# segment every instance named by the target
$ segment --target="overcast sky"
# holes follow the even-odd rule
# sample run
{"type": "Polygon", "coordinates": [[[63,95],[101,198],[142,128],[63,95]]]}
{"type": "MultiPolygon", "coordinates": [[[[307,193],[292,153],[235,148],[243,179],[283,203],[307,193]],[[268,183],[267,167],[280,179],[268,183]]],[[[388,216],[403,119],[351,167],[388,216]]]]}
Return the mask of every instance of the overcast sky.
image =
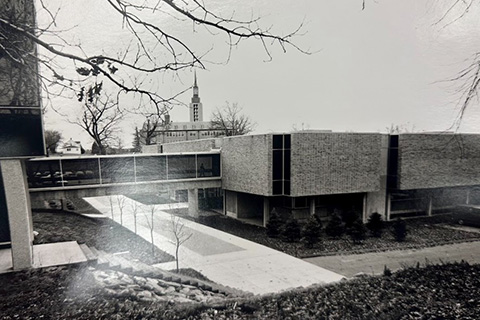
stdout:
{"type": "MultiPolygon", "coordinates": [[[[306,55],[289,48],[286,54],[274,48],[272,61],[265,62],[267,58],[258,42],[245,42],[235,49],[228,64],[206,64],[207,70],[197,70],[200,95],[204,108],[204,119],[208,120],[212,111],[226,102],[238,103],[257,124],[255,133],[290,131],[294,128],[327,129],[338,131],[384,131],[393,124],[417,131],[446,131],[452,124],[458,112],[459,95],[455,91],[462,83],[445,82],[466,66],[480,45],[480,11],[477,7],[464,18],[446,27],[444,23],[454,19],[455,15],[436,25],[450,1],[420,0],[389,0],[367,1],[363,12],[361,0],[251,0],[247,9],[243,2],[228,0],[205,1],[206,5],[223,14],[235,11],[239,15],[252,13],[263,17],[263,26],[274,25],[273,30],[280,34],[290,32],[303,21],[305,34],[295,41],[299,46],[317,53],[306,55]]],[[[121,20],[103,12],[106,6],[98,0],[65,1],[47,1],[54,5],[61,4],[62,8],[58,16],[58,27],[64,29],[75,27],[67,33],[81,42],[86,52],[116,52],[116,46],[128,43],[124,33],[115,31],[115,26],[121,28],[121,20]]],[[[213,40],[199,32],[192,34],[192,28],[179,27],[174,19],[165,18],[163,23],[179,36],[183,36],[200,49],[214,47],[208,60],[223,61],[227,55],[222,40],[213,40]]],[[[93,140],[52,111],[48,111],[45,118],[46,128],[61,131],[65,139],[81,140],[88,149],[93,140]]],[[[162,89],[172,92],[190,86],[193,81],[193,71],[180,74],[181,80],[158,76],[162,89]]],[[[471,105],[459,131],[479,132],[480,110],[476,101],[471,105]]],[[[141,126],[141,120],[132,116],[122,126],[122,137],[126,145],[130,145],[135,125],[141,126]]],[[[51,102],[60,110],[72,114],[76,100],[55,99],[51,102]]],[[[172,121],[188,121],[188,110],[180,106],[171,111],[172,121]]],[[[189,103],[191,95],[191,90],[181,97],[182,102],[189,103]]]]}

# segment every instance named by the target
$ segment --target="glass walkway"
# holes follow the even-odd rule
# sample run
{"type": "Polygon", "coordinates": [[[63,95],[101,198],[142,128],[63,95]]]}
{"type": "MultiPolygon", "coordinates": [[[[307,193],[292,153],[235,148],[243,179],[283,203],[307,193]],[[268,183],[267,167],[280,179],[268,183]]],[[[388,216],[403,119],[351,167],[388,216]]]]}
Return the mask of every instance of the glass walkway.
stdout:
{"type": "Polygon", "coordinates": [[[73,187],[144,183],[149,182],[176,181],[212,178],[221,178],[221,165],[219,152],[203,152],[205,153],[171,154],[137,154],[121,155],[58,157],[39,158],[27,161],[27,169],[28,185],[30,189],[52,188],[59,189],[73,187]]]}

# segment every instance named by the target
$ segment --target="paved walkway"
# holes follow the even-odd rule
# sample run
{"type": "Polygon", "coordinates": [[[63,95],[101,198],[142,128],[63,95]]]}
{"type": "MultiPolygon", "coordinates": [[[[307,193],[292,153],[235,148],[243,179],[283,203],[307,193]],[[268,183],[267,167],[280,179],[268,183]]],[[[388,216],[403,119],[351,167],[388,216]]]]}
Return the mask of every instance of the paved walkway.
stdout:
{"type": "MultiPolygon", "coordinates": [[[[178,219],[184,227],[185,236],[192,235],[180,248],[179,259],[181,268],[188,267],[195,269],[217,283],[257,294],[263,294],[282,291],[291,288],[321,283],[329,283],[341,280],[343,276],[280,252],[258,244],[206,226],[184,219],[178,219]]],[[[134,208],[137,207],[136,222],[138,234],[151,243],[152,237],[150,228],[153,222],[153,241],[156,246],[175,256],[175,243],[172,228],[172,215],[163,211],[175,207],[185,207],[187,204],[158,205],[154,206],[141,204],[129,198],[121,196],[84,198],[98,210],[120,224],[120,215],[123,226],[133,231],[135,230],[134,208]]],[[[160,264],[156,266],[166,269],[175,269],[175,262],[160,264]]]]}
{"type": "MultiPolygon", "coordinates": [[[[85,255],[76,241],[70,241],[66,242],[62,242],[33,245],[33,268],[42,268],[52,266],[72,264],[76,263],[87,262],[85,255]]],[[[0,273],[12,271],[12,261],[11,248],[0,249],[0,273]]]]}
{"type": "Polygon", "coordinates": [[[385,265],[393,271],[400,269],[406,266],[415,266],[419,261],[422,266],[426,263],[430,263],[451,262],[464,260],[470,263],[480,263],[480,241],[456,244],[413,250],[403,250],[374,253],[348,255],[340,256],[318,257],[303,259],[312,264],[343,274],[347,277],[351,277],[358,273],[375,274],[382,274],[384,269],[385,265]]]}

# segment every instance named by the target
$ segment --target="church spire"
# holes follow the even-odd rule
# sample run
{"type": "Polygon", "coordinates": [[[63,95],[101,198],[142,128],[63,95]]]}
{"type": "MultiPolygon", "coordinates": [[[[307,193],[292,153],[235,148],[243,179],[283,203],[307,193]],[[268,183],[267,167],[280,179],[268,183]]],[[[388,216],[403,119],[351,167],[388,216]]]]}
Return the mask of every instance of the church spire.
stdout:
{"type": "Polygon", "coordinates": [[[197,83],[197,78],[196,71],[194,71],[194,79],[193,90],[193,94],[190,105],[190,122],[204,121],[203,120],[203,107],[201,102],[200,101],[198,84],[197,83]]]}
{"type": "MultiPolygon", "coordinates": [[[[193,93],[192,102],[194,102],[193,99],[198,98],[199,94],[199,92],[197,83],[197,79],[196,70],[194,74],[194,78],[193,93]]],[[[199,99],[198,100],[199,102],[199,99]]]]}

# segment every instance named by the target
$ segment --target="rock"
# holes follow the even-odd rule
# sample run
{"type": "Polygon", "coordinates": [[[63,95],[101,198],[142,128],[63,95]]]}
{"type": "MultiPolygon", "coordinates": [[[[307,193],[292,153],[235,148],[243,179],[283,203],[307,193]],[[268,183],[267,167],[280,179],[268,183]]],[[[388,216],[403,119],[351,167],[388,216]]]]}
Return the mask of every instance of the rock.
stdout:
{"type": "Polygon", "coordinates": [[[118,289],[123,286],[125,285],[121,280],[114,278],[110,277],[103,280],[103,281],[106,287],[112,289],[118,289]]]}
{"type": "Polygon", "coordinates": [[[133,279],[135,282],[141,285],[143,285],[147,282],[146,278],[137,276],[134,276],[133,279]]]}
{"type": "Polygon", "coordinates": [[[191,290],[188,288],[185,287],[183,288],[178,292],[185,294],[185,295],[189,295],[191,290]]]}
{"type": "Polygon", "coordinates": [[[170,286],[166,288],[165,293],[165,294],[169,294],[176,291],[175,287],[171,286],[170,286]]]}
{"type": "Polygon", "coordinates": [[[181,297],[175,297],[174,301],[178,303],[192,303],[193,301],[189,299],[181,297]]]}
{"type": "Polygon", "coordinates": [[[158,284],[165,287],[171,286],[175,288],[181,288],[182,286],[181,284],[173,282],[166,281],[160,280],[158,280],[158,284]]]}
{"type": "Polygon", "coordinates": [[[203,296],[203,292],[197,289],[193,290],[190,290],[189,294],[187,295],[192,296],[203,296]]]}
{"type": "Polygon", "coordinates": [[[123,297],[129,297],[133,295],[134,295],[134,291],[133,290],[129,288],[126,288],[122,290],[117,293],[118,296],[123,297]]]}
{"type": "Polygon", "coordinates": [[[112,289],[111,289],[108,288],[104,289],[106,294],[111,295],[116,295],[117,293],[117,291],[112,289]]]}
{"type": "Polygon", "coordinates": [[[144,290],[145,291],[140,291],[142,292],[137,293],[137,297],[140,299],[145,300],[151,300],[152,298],[152,293],[150,291],[144,290]]]}
{"type": "Polygon", "coordinates": [[[356,278],[361,278],[368,277],[369,275],[363,272],[360,272],[356,274],[353,276],[356,278]]]}

